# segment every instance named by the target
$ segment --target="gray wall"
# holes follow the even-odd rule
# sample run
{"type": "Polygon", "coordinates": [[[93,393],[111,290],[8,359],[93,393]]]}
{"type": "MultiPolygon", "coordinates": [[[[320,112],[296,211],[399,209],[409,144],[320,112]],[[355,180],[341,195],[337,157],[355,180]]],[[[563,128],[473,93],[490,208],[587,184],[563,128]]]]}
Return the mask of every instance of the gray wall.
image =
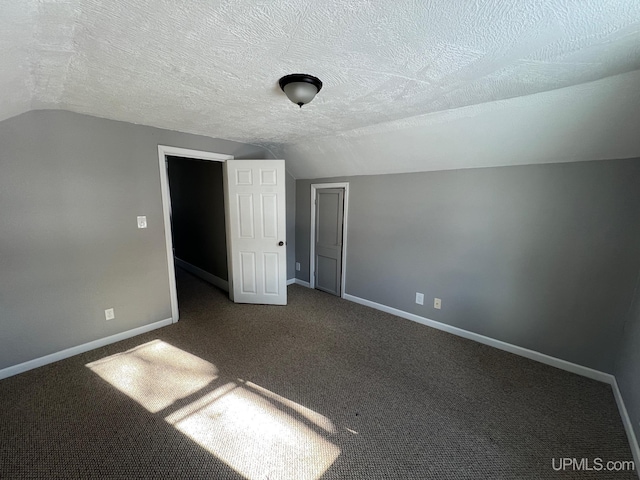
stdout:
{"type": "Polygon", "coordinates": [[[174,253],[176,257],[193,265],[223,280],[228,280],[227,255],[225,220],[225,206],[222,162],[200,160],[168,156],[168,174],[171,196],[172,228],[174,253]]]}
{"type": "Polygon", "coordinates": [[[270,154],[259,147],[59,111],[32,111],[0,123],[0,369],[5,367],[171,317],[157,148],[158,144],[231,154],[239,158],[270,158],[270,154]],[[139,230],[136,225],[136,215],[147,215],[148,229],[139,230]],[[115,307],[116,319],[107,323],[104,318],[104,309],[115,307]]]}
{"type": "Polygon", "coordinates": [[[640,274],[639,274],[635,298],[629,309],[629,315],[626,323],[624,327],[624,334],[622,343],[616,364],[615,375],[633,426],[635,430],[636,438],[640,440],[640,274]]]}
{"type": "Polygon", "coordinates": [[[615,356],[640,264],[640,163],[636,160],[609,161],[503,167],[407,174],[346,177],[297,181],[296,256],[302,267],[297,278],[309,281],[310,183],[350,181],[346,293],[613,374],[615,356]],[[415,305],[415,292],[425,293],[425,306],[415,305]],[[433,310],[433,297],[442,298],[442,310],[433,310]]]}

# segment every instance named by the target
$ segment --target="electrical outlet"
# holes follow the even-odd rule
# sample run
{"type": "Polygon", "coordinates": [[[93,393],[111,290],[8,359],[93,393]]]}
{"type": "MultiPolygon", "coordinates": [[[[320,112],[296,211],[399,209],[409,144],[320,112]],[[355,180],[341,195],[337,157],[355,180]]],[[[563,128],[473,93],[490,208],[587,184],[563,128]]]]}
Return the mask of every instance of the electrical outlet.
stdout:
{"type": "Polygon", "coordinates": [[[137,219],[137,224],[139,229],[143,229],[147,228],[147,220],[146,216],[138,216],[137,219]]]}
{"type": "Polygon", "coordinates": [[[424,294],[422,293],[416,292],[416,298],[415,300],[416,304],[423,305],[424,303],[424,294]]]}
{"type": "Polygon", "coordinates": [[[301,267],[300,262],[296,262],[295,267],[296,267],[296,271],[300,271],[301,269],[301,267]]]}
{"type": "Polygon", "coordinates": [[[437,309],[441,309],[441,299],[439,298],[434,298],[434,308],[437,309]]]}
{"type": "Polygon", "coordinates": [[[115,318],[114,308],[110,308],[105,310],[105,318],[107,321],[112,320],[115,318]]]}

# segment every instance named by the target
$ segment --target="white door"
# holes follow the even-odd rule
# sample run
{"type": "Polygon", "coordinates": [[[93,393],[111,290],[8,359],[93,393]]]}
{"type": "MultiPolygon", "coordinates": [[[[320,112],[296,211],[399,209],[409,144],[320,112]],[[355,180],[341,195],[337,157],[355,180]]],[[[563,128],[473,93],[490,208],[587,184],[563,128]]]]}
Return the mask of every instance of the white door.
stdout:
{"type": "Polygon", "coordinates": [[[287,305],[286,275],[286,237],[285,184],[285,160],[226,160],[225,165],[224,185],[226,193],[227,233],[230,298],[237,303],[250,303],[287,305]]]}

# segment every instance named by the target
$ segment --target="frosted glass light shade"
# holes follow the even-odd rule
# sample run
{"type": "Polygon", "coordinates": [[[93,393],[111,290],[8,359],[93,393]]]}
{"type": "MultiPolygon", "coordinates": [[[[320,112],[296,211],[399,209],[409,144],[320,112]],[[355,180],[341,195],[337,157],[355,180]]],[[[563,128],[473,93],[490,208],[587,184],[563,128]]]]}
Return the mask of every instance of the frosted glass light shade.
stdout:
{"type": "Polygon", "coordinates": [[[318,91],[314,85],[304,82],[293,82],[286,85],[283,90],[287,96],[292,102],[301,106],[308,103],[313,100],[318,91]]]}
{"type": "Polygon", "coordinates": [[[290,100],[301,107],[313,100],[322,87],[322,82],[317,78],[310,75],[302,74],[292,74],[281,78],[279,82],[281,88],[290,100]]]}

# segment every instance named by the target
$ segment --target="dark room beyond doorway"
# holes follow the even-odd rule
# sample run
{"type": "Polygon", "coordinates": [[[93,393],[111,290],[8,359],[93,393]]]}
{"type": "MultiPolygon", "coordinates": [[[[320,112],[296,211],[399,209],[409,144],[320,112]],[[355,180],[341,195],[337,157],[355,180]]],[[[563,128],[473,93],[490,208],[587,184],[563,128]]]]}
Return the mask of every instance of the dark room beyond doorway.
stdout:
{"type": "Polygon", "coordinates": [[[167,165],[171,203],[171,218],[174,254],[177,265],[187,268],[191,266],[196,268],[190,270],[194,273],[199,270],[202,277],[223,288],[227,285],[228,277],[223,180],[223,162],[201,160],[167,155],[167,165]]]}

